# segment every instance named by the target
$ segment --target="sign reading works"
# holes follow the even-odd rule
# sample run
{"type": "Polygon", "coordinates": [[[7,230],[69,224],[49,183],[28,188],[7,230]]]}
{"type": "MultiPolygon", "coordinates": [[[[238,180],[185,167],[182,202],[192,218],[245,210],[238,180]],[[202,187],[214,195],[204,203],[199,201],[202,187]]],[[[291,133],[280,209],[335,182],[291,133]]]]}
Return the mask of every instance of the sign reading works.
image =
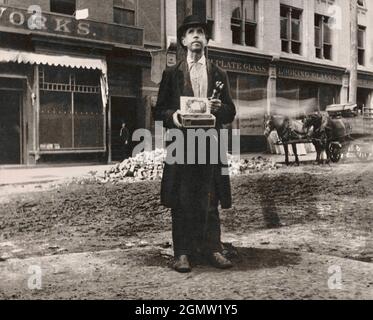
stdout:
{"type": "Polygon", "coordinates": [[[143,28],[98,22],[87,20],[77,20],[73,17],[49,13],[41,12],[40,6],[31,6],[27,9],[16,8],[7,6],[0,6],[0,31],[14,32],[27,31],[31,33],[35,33],[69,37],[90,40],[94,40],[107,43],[139,46],[143,46],[143,28]]]}

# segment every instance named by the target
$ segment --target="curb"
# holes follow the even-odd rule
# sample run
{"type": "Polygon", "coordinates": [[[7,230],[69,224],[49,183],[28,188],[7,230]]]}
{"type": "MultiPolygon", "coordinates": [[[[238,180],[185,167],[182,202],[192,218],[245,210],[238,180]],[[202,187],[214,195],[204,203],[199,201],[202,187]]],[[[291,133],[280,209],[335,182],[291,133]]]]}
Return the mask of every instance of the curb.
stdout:
{"type": "Polygon", "coordinates": [[[13,186],[27,185],[40,184],[50,183],[58,181],[64,179],[57,179],[53,180],[48,180],[34,181],[16,182],[12,183],[8,183],[0,184],[0,187],[13,186]]]}

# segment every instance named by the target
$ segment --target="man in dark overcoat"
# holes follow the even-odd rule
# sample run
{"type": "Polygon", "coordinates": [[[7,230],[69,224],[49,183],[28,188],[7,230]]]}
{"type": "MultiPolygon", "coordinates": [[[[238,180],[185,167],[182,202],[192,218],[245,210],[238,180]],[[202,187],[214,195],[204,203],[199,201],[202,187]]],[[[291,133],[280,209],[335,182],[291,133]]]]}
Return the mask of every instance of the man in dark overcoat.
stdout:
{"type": "MultiPolygon", "coordinates": [[[[164,72],[160,86],[157,103],[154,112],[155,119],[162,122],[167,129],[178,129],[182,131],[185,139],[184,147],[187,154],[190,143],[187,138],[187,130],[193,130],[183,128],[180,116],[180,97],[185,96],[205,98],[209,98],[209,107],[212,113],[216,118],[215,137],[219,147],[219,154],[223,155],[218,162],[210,162],[209,149],[209,141],[205,150],[207,162],[193,164],[176,162],[171,164],[166,161],[161,188],[161,203],[172,210],[172,231],[175,262],[174,267],[177,272],[190,272],[194,257],[202,255],[215,267],[224,269],[232,266],[231,262],[222,255],[222,250],[220,224],[218,205],[225,209],[230,208],[232,203],[231,196],[230,180],[227,172],[226,153],[229,147],[225,144],[221,145],[220,134],[224,124],[229,124],[234,120],[236,113],[235,106],[230,95],[228,78],[224,71],[206,59],[205,50],[209,40],[207,24],[197,16],[193,15],[185,18],[183,25],[178,30],[178,40],[186,51],[187,58],[164,72]],[[212,98],[215,87],[218,82],[224,85],[218,98],[212,98]]],[[[200,150],[196,146],[196,160],[200,150]]],[[[184,160],[188,159],[185,153],[184,160]]]]}

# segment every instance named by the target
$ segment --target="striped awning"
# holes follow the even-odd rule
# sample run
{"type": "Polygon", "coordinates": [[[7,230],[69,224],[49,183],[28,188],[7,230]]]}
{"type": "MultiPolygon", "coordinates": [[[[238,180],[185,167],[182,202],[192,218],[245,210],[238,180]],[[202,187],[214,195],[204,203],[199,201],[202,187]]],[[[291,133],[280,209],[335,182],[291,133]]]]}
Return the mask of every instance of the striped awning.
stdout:
{"type": "Polygon", "coordinates": [[[0,63],[8,63],[8,62],[54,66],[75,68],[90,69],[96,69],[102,71],[101,82],[101,88],[104,107],[106,106],[108,97],[107,63],[105,59],[90,58],[82,57],[76,57],[65,55],[60,55],[44,54],[22,51],[13,50],[5,49],[0,49],[0,63]]]}
{"type": "Polygon", "coordinates": [[[10,62],[21,63],[38,64],[54,66],[58,66],[76,68],[93,69],[97,69],[101,70],[106,73],[106,64],[105,60],[92,58],[87,58],[75,57],[64,55],[60,55],[42,54],[23,51],[10,50],[4,49],[0,49],[0,62],[10,62]]]}

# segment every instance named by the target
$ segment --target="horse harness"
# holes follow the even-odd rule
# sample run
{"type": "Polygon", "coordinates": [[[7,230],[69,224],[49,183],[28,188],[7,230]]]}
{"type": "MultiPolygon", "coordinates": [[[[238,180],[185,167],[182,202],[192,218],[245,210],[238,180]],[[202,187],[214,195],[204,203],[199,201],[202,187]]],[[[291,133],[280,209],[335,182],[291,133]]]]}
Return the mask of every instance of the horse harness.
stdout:
{"type": "Polygon", "coordinates": [[[298,140],[303,138],[293,129],[291,125],[290,118],[286,118],[284,121],[284,125],[282,128],[281,132],[278,132],[278,134],[283,142],[285,141],[298,140]]]}

